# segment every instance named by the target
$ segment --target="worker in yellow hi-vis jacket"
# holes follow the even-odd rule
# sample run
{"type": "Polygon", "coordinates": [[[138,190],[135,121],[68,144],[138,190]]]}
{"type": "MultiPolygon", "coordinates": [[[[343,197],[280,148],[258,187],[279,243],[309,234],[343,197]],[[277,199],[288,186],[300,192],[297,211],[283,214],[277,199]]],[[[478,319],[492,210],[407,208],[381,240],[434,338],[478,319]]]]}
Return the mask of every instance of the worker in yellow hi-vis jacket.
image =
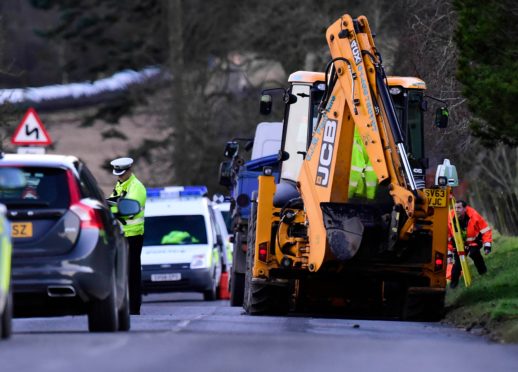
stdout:
{"type": "Polygon", "coordinates": [[[372,163],[371,163],[364,145],[357,129],[354,129],[354,143],[351,158],[351,165],[349,187],[349,198],[356,197],[366,198],[371,200],[375,197],[378,184],[377,176],[372,167],[372,163]]]}

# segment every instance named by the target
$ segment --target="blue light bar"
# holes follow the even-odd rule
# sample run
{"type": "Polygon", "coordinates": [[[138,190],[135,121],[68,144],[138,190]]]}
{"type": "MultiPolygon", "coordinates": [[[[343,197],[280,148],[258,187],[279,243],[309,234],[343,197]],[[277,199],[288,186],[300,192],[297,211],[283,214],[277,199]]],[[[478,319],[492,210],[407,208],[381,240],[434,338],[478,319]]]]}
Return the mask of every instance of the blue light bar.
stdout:
{"type": "Polygon", "coordinates": [[[170,199],[175,199],[193,197],[201,197],[207,194],[208,191],[206,186],[165,186],[167,187],[151,188],[147,188],[147,198],[170,199]]]}

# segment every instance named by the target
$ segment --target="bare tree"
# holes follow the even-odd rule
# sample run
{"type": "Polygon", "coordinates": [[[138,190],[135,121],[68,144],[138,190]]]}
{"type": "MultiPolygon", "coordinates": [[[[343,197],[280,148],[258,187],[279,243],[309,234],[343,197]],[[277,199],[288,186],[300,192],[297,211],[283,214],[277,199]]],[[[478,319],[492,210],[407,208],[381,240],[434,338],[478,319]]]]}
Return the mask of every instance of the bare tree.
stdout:
{"type": "Polygon", "coordinates": [[[432,164],[440,162],[446,157],[462,162],[462,155],[466,150],[472,148],[474,141],[469,132],[468,124],[471,116],[468,112],[466,102],[461,93],[461,87],[455,76],[458,55],[454,40],[454,32],[456,25],[456,16],[450,0],[439,0],[433,3],[414,0],[406,0],[405,12],[407,23],[400,33],[401,44],[395,69],[396,74],[410,75],[421,78],[426,82],[429,95],[434,96],[447,102],[450,112],[450,124],[447,129],[439,130],[431,125],[432,119],[431,115],[427,115],[427,120],[430,124],[426,132],[426,140],[430,158],[432,164]]]}
{"type": "MultiPolygon", "coordinates": [[[[4,105],[0,107],[0,152],[4,151],[3,142],[9,137],[9,133],[11,133],[12,129],[8,119],[7,119],[9,114],[12,110],[12,106],[4,105]]],[[[8,68],[4,66],[3,62],[4,60],[5,40],[3,30],[3,19],[0,13],[0,74],[8,74],[8,68]]]]}
{"type": "MultiPolygon", "coordinates": [[[[447,101],[450,113],[450,123],[448,129],[436,129],[431,124],[426,132],[426,138],[431,164],[440,163],[443,158],[449,158],[458,168],[460,179],[468,191],[460,197],[466,197],[502,232],[516,234],[518,225],[516,217],[518,210],[517,195],[518,183],[516,165],[516,151],[502,145],[492,150],[485,150],[471,134],[469,126],[472,116],[468,108],[466,100],[461,93],[462,88],[456,77],[458,57],[458,51],[454,37],[457,21],[457,17],[452,4],[452,0],[438,0],[434,2],[424,2],[416,0],[406,0],[404,6],[407,25],[401,31],[401,46],[396,65],[397,73],[418,76],[427,82],[428,94],[447,101]]],[[[429,114],[428,121],[432,120],[429,114]]]]}
{"type": "Polygon", "coordinates": [[[470,176],[471,183],[470,194],[473,204],[486,215],[503,234],[518,235],[518,148],[511,148],[504,145],[500,145],[490,151],[486,149],[479,151],[475,158],[475,166],[471,169],[470,176]]]}

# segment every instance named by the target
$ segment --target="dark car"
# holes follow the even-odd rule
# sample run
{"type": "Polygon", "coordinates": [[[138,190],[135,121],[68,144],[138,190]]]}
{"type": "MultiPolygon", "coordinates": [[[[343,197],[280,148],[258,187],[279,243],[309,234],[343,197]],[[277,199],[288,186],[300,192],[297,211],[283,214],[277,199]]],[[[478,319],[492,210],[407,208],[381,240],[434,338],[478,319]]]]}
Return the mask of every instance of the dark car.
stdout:
{"type": "MultiPolygon", "coordinates": [[[[11,233],[13,245],[12,268],[12,283],[15,316],[50,316],[76,314],[87,314],[89,331],[125,331],[130,329],[127,272],[128,244],[123,235],[122,228],[107,203],[93,176],[82,161],[73,156],[7,154],[0,161],[0,167],[13,167],[23,170],[27,186],[14,192],[1,193],[0,203],[7,205],[7,215],[11,223],[11,233]]],[[[127,209],[122,215],[134,214],[141,209],[137,201],[124,200],[119,203],[119,210],[127,209]]]]}

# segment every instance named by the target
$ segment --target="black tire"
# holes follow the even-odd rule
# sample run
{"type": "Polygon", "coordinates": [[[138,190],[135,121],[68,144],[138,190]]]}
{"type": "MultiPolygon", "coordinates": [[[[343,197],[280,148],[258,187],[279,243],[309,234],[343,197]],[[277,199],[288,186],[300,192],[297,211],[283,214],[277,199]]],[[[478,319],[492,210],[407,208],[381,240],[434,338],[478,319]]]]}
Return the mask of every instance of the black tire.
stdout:
{"type": "Polygon", "coordinates": [[[256,222],[257,214],[256,209],[257,207],[255,202],[251,203],[247,235],[246,267],[245,276],[244,288],[243,303],[243,308],[246,312],[250,314],[251,290],[252,270],[252,266],[254,257],[253,256],[255,252],[255,242],[256,222]]]}
{"type": "Polygon", "coordinates": [[[95,300],[91,303],[88,315],[88,324],[90,332],[115,332],[118,328],[118,314],[115,295],[116,296],[115,282],[113,274],[111,279],[112,283],[112,289],[109,295],[104,300],[95,300]]]}
{"type": "Polygon", "coordinates": [[[121,331],[129,331],[131,327],[130,311],[129,304],[129,286],[126,282],[126,286],[125,293],[122,305],[118,312],[118,330],[121,331]]]}
{"type": "Polygon", "coordinates": [[[252,203],[251,211],[250,215],[248,232],[247,267],[245,278],[245,283],[243,307],[248,314],[253,315],[285,315],[289,310],[289,298],[290,294],[289,287],[276,285],[252,282],[252,272],[255,249],[255,243],[257,216],[257,208],[256,203],[252,203]]]}
{"type": "Polygon", "coordinates": [[[218,282],[217,284],[215,278],[212,278],[211,289],[208,290],[203,292],[203,296],[205,301],[214,301],[217,299],[218,287],[218,282]]]}
{"type": "Polygon", "coordinates": [[[426,321],[435,322],[441,320],[444,316],[444,293],[430,294],[415,294],[407,293],[402,311],[401,319],[409,321],[426,321]]]}
{"type": "Polygon", "coordinates": [[[245,275],[240,273],[236,273],[233,269],[231,272],[230,287],[230,306],[242,306],[243,304],[244,293],[245,281],[245,275]]]}
{"type": "Polygon", "coordinates": [[[9,292],[1,320],[1,330],[0,328],[1,339],[7,339],[11,337],[12,333],[12,324],[13,304],[12,293],[10,290],[9,292]]]}

